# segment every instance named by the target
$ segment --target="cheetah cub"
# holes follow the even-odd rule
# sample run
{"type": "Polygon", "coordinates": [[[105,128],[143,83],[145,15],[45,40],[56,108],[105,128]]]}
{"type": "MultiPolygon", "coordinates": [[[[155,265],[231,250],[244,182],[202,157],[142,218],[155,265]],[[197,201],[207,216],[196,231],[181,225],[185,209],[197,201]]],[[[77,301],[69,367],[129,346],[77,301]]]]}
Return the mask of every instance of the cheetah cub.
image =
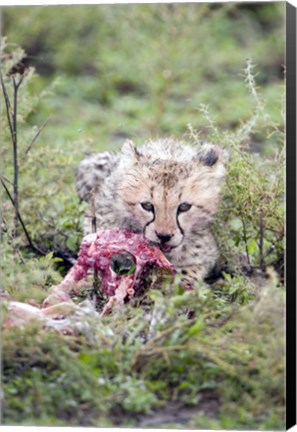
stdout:
{"type": "Polygon", "coordinates": [[[166,139],[146,142],[142,147],[138,148],[129,140],[124,143],[121,154],[107,152],[88,155],[79,165],[77,171],[77,193],[80,198],[87,201],[89,205],[84,221],[84,235],[92,233],[92,220],[95,212],[97,229],[107,229],[115,227],[125,228],[137,233],[141,233],[152,242],[159,245],[163,252],[180,274],[182,287],[188,288],[193,287],[206,277],[216,263],[218,256],[217,246],[208,226],[215,215],[220,196],[225,170],[224,166],[225,154],[218,146],[207,144],[196,147],[187,145],[183,142],[166,139]]]}

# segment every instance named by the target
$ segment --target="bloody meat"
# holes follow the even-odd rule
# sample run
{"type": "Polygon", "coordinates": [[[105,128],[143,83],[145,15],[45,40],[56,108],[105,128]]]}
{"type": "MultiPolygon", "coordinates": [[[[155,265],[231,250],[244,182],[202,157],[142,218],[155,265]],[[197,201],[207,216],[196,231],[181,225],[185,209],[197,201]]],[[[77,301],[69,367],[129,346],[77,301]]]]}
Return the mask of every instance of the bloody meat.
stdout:
{"type": "MultiPolygon", "coordinates": [[[[68,292],[69,288],[73,290],[78,282],[87,277],[89,270],[97,270],[101,281],[101,291],[110,298],[104,309],[103,314],[110,310],[114,304],[120,304],[124,303],[124,299],[134,297],[135,292],[141,287],[143,279],[149,269],[156,267],[167,270],[173,275],[175,271],[172,265],[158,247],[157,245],[152,244],[143,235],[134,233],[127,230],[113,229],[109,230],[100,230],[93,234],[87,235],[83,240],[80,249],[77,261],[61,283],[51,291],[68,292]],[[126,264],[128,255],[128,262],[134,261],[135,267],[131,266],[131,274],[124,275],[116,273],[114,264],[121,264],[121,256],[126,264]],[[113,258],[117,256],[118,262],[113,258]]],[[[47,307],[50,303],[46,298],[43,307],[47,307]]]]}

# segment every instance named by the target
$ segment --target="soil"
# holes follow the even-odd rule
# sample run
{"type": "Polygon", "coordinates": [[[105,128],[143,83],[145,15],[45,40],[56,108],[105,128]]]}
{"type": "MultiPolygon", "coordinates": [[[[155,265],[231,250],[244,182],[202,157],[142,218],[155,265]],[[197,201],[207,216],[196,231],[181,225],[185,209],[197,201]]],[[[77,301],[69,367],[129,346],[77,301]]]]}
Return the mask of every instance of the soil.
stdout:
{"type": "MultiPolygon", "coordinates": [[[[218,395],[210,391],[204,391],[201,395],[201,399],[196,406],[185,406],[184,403],[176,401],[170,403],[165,407],[157,410],[151,414],[139,415],[136,418],[136,422],[135,427],[140,428],[155,428],[173,426],[184,428],[187,426],[191,419],[199,414],[215,419],[219,413],[220,403],[218,395]]],[[[119,416],[113,420],[115,425],[118,426],[125,424],[128,419],[125,415],[119,416]]]]}

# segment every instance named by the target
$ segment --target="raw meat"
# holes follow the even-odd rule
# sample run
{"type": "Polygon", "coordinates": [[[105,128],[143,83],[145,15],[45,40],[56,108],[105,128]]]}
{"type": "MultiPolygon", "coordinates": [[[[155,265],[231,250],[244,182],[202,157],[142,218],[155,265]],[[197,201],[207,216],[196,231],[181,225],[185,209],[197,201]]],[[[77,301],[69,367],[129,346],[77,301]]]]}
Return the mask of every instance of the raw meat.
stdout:
{"type": "Polygon", "coordinates": [[[51,306],[53,299],[55,303],[61,296],[61,301],[65,301],[68,292],[71,290],[75,292],[75,287],[81,280],[86,278],[90,269],[97,270],[101,281],[101,291],[110,298],[104,308],[102,314],[109,312],[115,304],[122,304],[126,298],[131,299],[137,290],[141,287],[143,278],[148,270],[154,267],[158,267],[168,271],[173,275],[175,272],[174,268],[157,246],[150,243],[143,235],[133,233],[127,230],[112,229],[110,230],[102,230],[84,237],[80,249],[77,261],[65,278],[59,285],[52,288],[53,294],[45,300],[43,307],[51,306]],[[120,274],[122,271],[129,274],[124,275],[120,274]]]}

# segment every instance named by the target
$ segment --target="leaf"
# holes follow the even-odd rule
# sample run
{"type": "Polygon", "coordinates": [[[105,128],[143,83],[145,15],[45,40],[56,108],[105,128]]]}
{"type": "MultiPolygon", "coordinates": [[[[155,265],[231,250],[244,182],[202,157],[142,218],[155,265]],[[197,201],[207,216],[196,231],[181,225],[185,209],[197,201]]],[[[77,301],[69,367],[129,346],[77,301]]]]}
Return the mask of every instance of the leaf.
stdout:
{"type": "Polygon", "coordinates": [[[254,239],[248,242],[248,251],[251,256],[257,249],[257,243],[255,239],[254,239]]]}
{"type": "Polygon", "coordinates": [[[204,317],[202,316],[196,321],[197,322],[193,324],[188,331],[188,336],[191,337],[201,332],[202,329],[204,324],[204,317]]]}

